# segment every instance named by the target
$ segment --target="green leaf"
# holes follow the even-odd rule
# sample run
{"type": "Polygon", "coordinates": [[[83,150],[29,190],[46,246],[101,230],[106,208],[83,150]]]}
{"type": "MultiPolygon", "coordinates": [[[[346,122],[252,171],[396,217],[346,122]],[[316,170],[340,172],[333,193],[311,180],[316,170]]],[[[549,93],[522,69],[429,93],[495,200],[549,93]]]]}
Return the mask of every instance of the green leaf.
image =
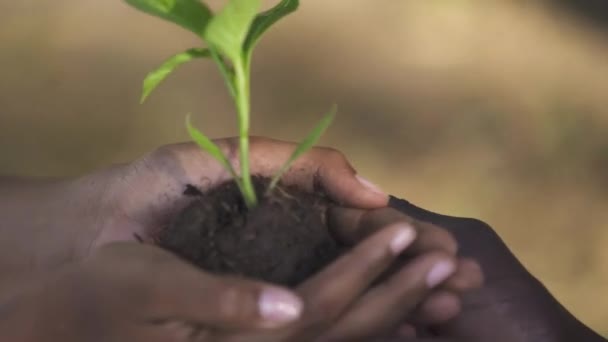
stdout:
{"type": "Polygon", "coordinates": [[[193,48],[171,57],[155,70],[149,73],[146,77],[143,83],[143,88],[142,92],[141,103],[145,102],[153,90],[177,68],[182,65],[196,58],[201,58],[210,57],[211,53],[208,49],[198,48],[193,48]]]}
{"type": "Polygon", "coordinates": [[[248,57],[251,53],[251,52],[260,38],[271,26],[284,17],[297,10],[299,6],[299,0],[282,0],[281,2],[272,8],[258,15],[253,22],[249,31],[243,47],[243,50],[248,57]]]}
{"type": "Polygon", "coordinates": [[[334,105],[330,111],[317,125],[313,130],[296,148],[290,157],[273,178],[267,191],[269,192],[274,189],[284,174],[298,158],[311,149],[318,141],[322,135],[332,123],[336,115],[337,110],[337,106],[334,105]]]}
{"type": "Polygon", "coordinates": [[[213,15],[209,8],[198,0],[124,0],[130,5],[144,12],[161,18],[174,23],[193,32],[201,37],[213,15]]]}
{"type": "Polygon", "coordinates": [[[230,0],[226,6],[217,14],[213,18],[209,23],[203,36],[207,43],[218,49],[235,63],[241,59],[243,45],[249,31],[252,23],[260,7],[260,0],[230,0]]]}
{"type": "Polygon", "coordinates": [[[237,95],[236,94],[236,90],[235,77],[234,70],[229,66],[221,55],[214,49],[210,48],[209,50],[212,58],[215,62],[218,67],[227,87],[232,98],[235,99],[237,95]]]}
{"type": "Polygon", "coordinates": [[[199,147],[210,154],[214,158],[228,171],[237,182],[240,188],[241,186],[241,182],[234,169],[228,159],[221,150],[214,142],[195,127],[191,123],[191,116],[189,113],[186,118],[186,126],[189,134],[193,141],[196,142],[199,147]]]}

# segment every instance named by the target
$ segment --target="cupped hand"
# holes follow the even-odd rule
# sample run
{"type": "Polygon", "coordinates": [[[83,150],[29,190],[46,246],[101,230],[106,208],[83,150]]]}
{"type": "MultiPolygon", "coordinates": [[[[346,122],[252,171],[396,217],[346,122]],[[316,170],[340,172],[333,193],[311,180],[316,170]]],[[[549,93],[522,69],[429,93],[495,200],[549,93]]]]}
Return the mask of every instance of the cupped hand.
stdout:
{"type": "MultiPolygon", "coordinates": [[[[107,224],[101,226],[92,247],[99,246],[112,241],[133,240],[135,236],[151,237],[168,224],[169,220],[191,200],[182,194],[190,184],[203,191],[230,179],[230,175],[210,156],[191,143],[162,146],[133,163],[119,166],[101,173],[103,177],[111,178],[105,197],[109,214],[107,224]]],[[[341,217],[342,226],[365,227],[369,230],[366,235],[360,229],[352,232],[355,236],[341,235],[347,243],[355,244],[371,233],[371,227],[378,228],[401,220],[408,223],[423,226],[422,242],[414,244],[424,246],[419,251],[433,250],[433,244],[443,240],[444,251],[452,255],[456,252],[456,243],[443,230],[414,221],[394,211],[389,210],[369,211],[373,209],[386,207],[388,200],[387,195],[357,173],[342,153],[330,148],[316,147],[299,159],[282,178],[285,184],[294,185],[309,191],[322,191],[342,206],[349,208],[337,210],[329,217],[341,217]],[[366,219],[363,224],[357,221],[366,219]]],[[[468,289],[476,286],[480,282],[477,265],[469,260],[458,260],[456,264],[458,271],[446,288],[442,288],[424,301],[413,315],[425,322],[442,322],[456,315],[459,309],[458,295],[468,289]]],[[[281,167],[295,148],[297,144],[257,137],[251,139],[251,169],[253,174],[270,177],[281,167]]],[[[237,141],[234,137],[215,141],[238,170],[237,141]]]]}
{"type": "MultiPolygon", "coordinates": [[[[459,293],[477,286],[481,277],[476,267],[461,267],[468,262],[455,258],[456,247],[452,237],[439,229],[410,220],[384,209],[389,197],[359,176],[340,152],[325,148],[315,148],[296,162],[283,179],[285,183],[298,186],[309,191],[323,191],[345,208],[337,208],[329,214],[335,234],[346,242],[354,245],[354,249],[290,294],[300,298],[304,311],[298,323],[271,333],[253,333],[255,317],[249,316],[248,323],[242,326],[229,320],[223,324],[208,317],[194,317],[166,314],[172,311],[160,311],[153,322],[167,324],[184,336],[215,336],[229,339],[256,338],[266,341],[306,340],[311,336],[328,340],[354,340],[360,337],[380,336],[395,328],[401,318],[418,316],[432,324],[458,313],[458,301],[446,313],[444,296],[449,292],[452,304],[459,293]],[[414,227],[416,238],[409,241],[404,236],[404,226],[414,227]],[[237,334],[211,335],[223,332],[228,326],[245,331],[237,334]],[[395,252],[398,244],[404,249],[411,245],[406,253],[395,252]],[[375,316],[366,324],[368,312],[374,312],[375,316]],[[402,260],[395,266],[394,260],[399,256],[402,260]]],[[[162,147],[132,163],[116,166],[69,182],[68,201],[78,207],[88,198],[88,210],[78,211],[84,218],[78,234],[70,235],[71,230],[52,232],[57,241],[68,241],[70,245],[63,246],[70,254],[76,265],[87,265],[103,273],[104,268],[94,268],[94,261],[109,258],[117,262],[123,259],[112,258],[105,250],[115,250],[115,243],[119,242],[122,255],[141,269],[118,280],[128,288],[107,286],[103,288],[116,290],[105,293],[89,282],[83,288],[86,292],[80,299],[100,297],[91,308],[85,305],[82,309],[97,313],[111,313],[122,306],[115,304],[129,289],[156,294],[162,300],[160,293],[152,291],[166,275],[156,269],[155,262],[165,263],[176,269],[189,269],[186,263],[156,248],[134,243],[137,238],[152,239],[191,200],[182,193],[191,185],[203,191],[230,179],[229,174],[207,154],[190,143],[162,147]],[[164,256],[147,260],[141,248],[155,249],[164,256]],[[140,282],[148,276],[152,282],[140,282]]],[[[295,148],[295,144],[254,137],[251,143],[251,168],[253,173],[264,176],[274,174],[295,148]]],[[[236,142],[233,138],[216,141],[236,165],[236,142]]],[[[42,248],[35,251],[43,262],[35,265],[43,270],[45,263],[56,265],[52,254],[45,256],[42,248]]],[[[211,276],[199,271],[198,278],[221,284],[228,280],[211,276]]],[[[208,296],[221,295],[220,286],[208,291],[208,296]]],[[[137,311],[138,305],[128,305],[147,318],[149,310],[137,311]]],[[[224,310],[221,303],[211,309],[224,310]]],[[[241,298],[234,291],[230,296],[241,298]]],[[[108,281],[117,280],[109,275],[108,281]]],[[[177,299],[169,296],[168,301],[177,299]]]]}
{"type": "MultiPolygon", "coordinates": [[[[530,274],[491,227],[479,220],[451,217],[435,214],[414,206],[406,201],[391,198],[391,206],[418,220],[435,224],[449,231],[457,239],[460,257],[475,259],[482,267],[486,282],[483,287],[464,295],[461,303],[462,311],[456,318],[439,324],[434,324],[427,322],[415,322],[421,335],[430,336],[432,341],[443,339],[455,339],[459,341],[482,342],[488,341],[507,342],[515,341],[522,342],[601,341],[606,341],[581,323],[558,302],[536,277],[530,274]]],[[[424,341],[417,339],[413,340],[403,338],[402,341],[424,341]]]]}
{"type": "Polygon", "coordinates": [[[429,226],[425,226],[401,218],[387,222],[385,209],[362,212],[338,208],[330,213],[331,228],[336,235],[355,244],[350,251],[293,291],[275,286],[241,278],[211,275],[159,248],[134,242],[109,243],[97,249],[84,261],[67,265],[60,270],[22,282],[18,294],[4,303],[0,325],[0,339],[20,342],[49,340],[66,341],[144,341],[148,342],[263,341],[267,342],[300,341],[362,341],[389,336],[391,332],[438,288],[451,288],[455,279],[467,278],[473,288],[480,280],[480,273],[459,269],[452,236],[429,226]],[[398,258],[403,258],[398,269],[390,269],[398,258]]]}
{"type": "MultiPolygon", "coordinates": [[[[391,266],[391,272],[407,266],[410,262],[421,255],[440,252],[447,253],[453,258],[453,262],[450,266],[453,273],[428,293],[413,307],[403,306],[397,301],[392,302],[394,313],[391,319],[384,319],[385,327],[390,327],[388,336],[400,339],[416,337],[416,327],[423,326],[435,326],[452,320],[460,314],[462,305],[462,296],[481,287],[484,281],[484,276],[478,263],[471,258],[461,257],[457,254],[459,247],[453,235],[444,229],[429,223],[415,219],[391,208],[384,208],[371,211],[367,211],[352,209],[345,210],[341,209],[335,211],[338,219],[349,223],[341,225],[348,228],[339,232],[339,236],[344,240],[356,243],[376,232],[383,226],[406,222],[417,227],[418,237],[409,249],[391,266]],[[361,224],[352,224],[359,221],[361,224]]],[[[447,272],[445,264],[438,264],[429,275],[429,277],[447,272]]],[[[388,303],[383,303],[385,307],[389,307],[388,303]]]]}
{"type": "MultiPolygon", "coordinates": [[[[100,193],[102,205],[97,215],[98,222],[85,243],[95,248],[114,241],[133,241],[136,235],[146,239],[152,237],[165,227],[174,216],[192,200],[183,194],[189,185],[204,191],[230,179],[230,174],[208,154],[191,142],[161,147],[132,163],[117,166],[82,178],[77,182],[96,185],[90,188],[100,193]]],[[[388,196],[356,173],[343,154],[333,149],[316,147],[297,160],[283,178],[285,184],[294,185],[308,191],[321,191],[338,203],[351,207],[365,209],[379,208],[388,205],[388,196]]],[[[278,171],[296,147],[296,144],[263,138],[253,137],[250,143],[250,166],[252,174],[269,177],[278,171]]],[[[234,166],[238,170],[238,141],[234,138],[215,140],[234,166]]]]}
{"type": "MultiPolygon", "coordinates": [[[[480,286],[483,279],[479,267],[461,267],[466,261],[456,257],[456,244],[454,238],[447,232],[431,225],[422,224],[388,208],[365,210],[346,208],[333,208],[327,216],[333,234],[343,242],[352,245],[352,249],[296,289],[304,304],[304,310],[300,319],[282,328],[270,331],[225,332],[210,337],[209,341],[251,342],[262,341],[372,341],[376,339],[389,338],[402,328],[403,321],[418,315],[422,307],[429,307],[436,312],[446,309],[433,304],[434,299],[443,292],[449,292],[458,300],[460,294],[480,286]]],[[[460,311],[457,306],[442,314],[451,318],[460,311]]],[[[435,317],[424,317],[431,323],[437,322],[435,317]]]]}

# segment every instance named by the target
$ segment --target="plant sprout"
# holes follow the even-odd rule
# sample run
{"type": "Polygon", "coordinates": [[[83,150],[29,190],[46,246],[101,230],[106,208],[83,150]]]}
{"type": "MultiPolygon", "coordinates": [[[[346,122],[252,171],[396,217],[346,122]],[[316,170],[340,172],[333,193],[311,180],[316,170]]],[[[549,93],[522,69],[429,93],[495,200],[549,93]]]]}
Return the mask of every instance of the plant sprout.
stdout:
{"type": "MultiPolygon", "coordinates": [[[[249,161],[249,135],[251,110],[250,105],[250,70],[253,50],[263,34],[280,19],[297,10],[300,0],[283,0],[272,8],[259,14],[260,0],[229,0],[223,9],[216,14],[212,13],[208,6],[199,0],[124,0],[129,4],[142,11],[161,18],[178,25],[194,33],[206,43],[206,47],[193,48],[172,56],[158,68],[148,74],[144,81],[141,102],[143,103],[161,82],[182,64],[201,58],[210,58],[217,64],[236,107],[238,124],[240,174],[236,172],[226,156],[214,142],[191,124],[189,114],[186,119],[186,124],[189,135],[200,147],[214,157],[233,177],[248,207],[253,207],[259,203],[252,182],[249,161]]],[[[268,191],[276,187],[282,176],[297,159],[314,145],[333,120],[336,112],[335,106],[319,123],[303,142],[297,148],[272,179],[268,191]]]]}

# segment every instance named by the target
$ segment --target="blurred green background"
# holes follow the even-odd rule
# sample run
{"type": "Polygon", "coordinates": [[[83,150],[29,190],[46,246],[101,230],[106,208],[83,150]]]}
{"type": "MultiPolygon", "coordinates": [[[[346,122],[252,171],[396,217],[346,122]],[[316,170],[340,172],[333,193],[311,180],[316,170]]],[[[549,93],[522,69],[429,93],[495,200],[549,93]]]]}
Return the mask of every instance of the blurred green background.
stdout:
{"type": "MultiPolygon", "coordinates": [[[[300,140],[335,101],[340,105],[340,117],[322,142],[345,151],[360,172],[390,191],[425,207],[448,214],[481,218],[494,226],[533,272],[539,276],[567,307],[596,329],[608,333],[608,302],[605,291],[608,287],[608,33],[602,25],[603,16],[585,17],[585,8],[570,8],[568,2],[477,0],[427,1],[359,0],[304,0],[300,11],[269,34],[258,49],[254,59],[253,78],[254,133],[288,140],[300,140]]],[[[160,87],[147,104],[139,106],[140,82],[146,73],[171,54],[199,44],[189,32],[136,12],[119,1],[70,0],[0,1],[0,173],[42,176],[66,176],[84,173],[114,162],[128,161],[161,144],[187,140],[183,126],[185,113],[194,112],[197,125],[213,137],[235,135],[235,120],[229,97],[213,64],[202,61],[187,65],[160,87]]],[[[211,1],[216,9],[223,1],[211,1]]]]}

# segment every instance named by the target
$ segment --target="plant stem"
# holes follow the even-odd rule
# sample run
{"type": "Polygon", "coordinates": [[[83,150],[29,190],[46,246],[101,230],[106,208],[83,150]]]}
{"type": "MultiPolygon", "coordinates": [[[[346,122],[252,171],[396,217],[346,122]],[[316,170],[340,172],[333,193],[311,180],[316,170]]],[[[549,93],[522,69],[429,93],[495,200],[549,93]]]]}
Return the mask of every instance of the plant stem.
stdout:
{"type": "Polygon", "coordinates": [[[243,194],[246,205],[250,208],[257,206],[257,197],[252,182],[249,160],[249,138],[250,116],[250,90],[248,68],[245,61],[242,60],[234,64],[236,87],[236,102],[239,126],[239,153],[241,172],[241,177],[243,188],[243,194]]]}

